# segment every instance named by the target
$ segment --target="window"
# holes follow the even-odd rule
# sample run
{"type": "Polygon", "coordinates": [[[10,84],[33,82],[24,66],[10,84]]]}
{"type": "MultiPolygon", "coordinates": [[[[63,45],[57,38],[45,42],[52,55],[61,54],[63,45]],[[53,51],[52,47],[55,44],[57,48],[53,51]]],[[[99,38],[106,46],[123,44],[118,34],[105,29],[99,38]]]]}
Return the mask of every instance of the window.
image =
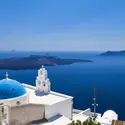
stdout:
{"type": "Polygon", "coordinates": [[[40,85],[41,83],[39,80],[38,84],[40,85]]]}
{"type": "Polygon", "coordinates": [[[45,81],[43,84],[44,88],[46,84],[45,85],[45,81]]]}
{"type": "Polygon", "coordinates": [[[20,105],[20,101],[17,101],[17,105],[20,105]]]}

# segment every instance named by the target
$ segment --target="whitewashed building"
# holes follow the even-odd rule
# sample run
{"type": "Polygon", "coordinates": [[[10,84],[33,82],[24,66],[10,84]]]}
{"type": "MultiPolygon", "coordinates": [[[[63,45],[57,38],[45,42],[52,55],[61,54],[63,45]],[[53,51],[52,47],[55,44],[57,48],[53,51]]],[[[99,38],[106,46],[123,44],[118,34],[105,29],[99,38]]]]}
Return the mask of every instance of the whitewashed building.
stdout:
{"type": "MultiPolygon", "coordinates": [[[[43,67],[38,70],[38,75],[36,79],[36,86],[33,86],[26,84],[19,83],[18,81],[14,80],[8,78],[8,73],[6,73],[6,78],[2,80],[0,80],[0,125],[66,125],[72,122],[72,120],[79,120],[84,121],[88,119],[93,114],[90,109],[84,110],[86,111],[74,110],[73,107],[73,97],[51,91],[51,84],[48,77],[48,74],[44,67],[43,67]]],[[[96,121],[102,123],[102,124],[111,125],[112,120],[116,120],[118,119],[118,115],[114,112],[110,110],[106,112],[105,112],[103,116],[101,118],[101,114],[98,114],[96,121]]]]}

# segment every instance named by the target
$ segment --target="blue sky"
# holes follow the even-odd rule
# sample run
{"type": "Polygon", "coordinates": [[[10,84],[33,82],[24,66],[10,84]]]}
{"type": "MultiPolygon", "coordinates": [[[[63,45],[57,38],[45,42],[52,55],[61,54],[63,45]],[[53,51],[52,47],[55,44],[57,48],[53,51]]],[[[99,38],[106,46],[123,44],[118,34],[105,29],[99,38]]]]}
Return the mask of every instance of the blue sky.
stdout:
{"type": "Polygon", "coordinates": [[[125,49],[125,0],[1,0],[0,3],[0,50],[10,50],[14,49],[18,50],[47,51],[90,51],[97,50],[95,51],[106,50],[121,50],[125,49]]]}

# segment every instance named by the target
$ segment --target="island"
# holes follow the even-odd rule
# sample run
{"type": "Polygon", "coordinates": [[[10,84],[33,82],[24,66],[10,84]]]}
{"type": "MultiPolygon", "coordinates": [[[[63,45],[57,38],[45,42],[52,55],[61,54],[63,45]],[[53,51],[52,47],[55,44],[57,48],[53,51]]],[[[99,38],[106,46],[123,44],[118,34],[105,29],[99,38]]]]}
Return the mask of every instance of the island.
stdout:
{"type": "Polygon", "coordinates": [[[42,55],[44,56],[38,55],[31,55],[27,57],[17,57],[0,59],[0,69],[18,70],[31,69],[37,69],[41,67],[42,65],[47,66],[63,65],[72,64],[76,62],[93,62],[89,60],[79,59],[65,59],[53,56],[48,56],[42,55]]]}
{"type": "Polygon", "coordinates": [[[104,53],[99,54],[102,56],[125,56],[125,50],[121,51],[108,51],[104,53]]]}

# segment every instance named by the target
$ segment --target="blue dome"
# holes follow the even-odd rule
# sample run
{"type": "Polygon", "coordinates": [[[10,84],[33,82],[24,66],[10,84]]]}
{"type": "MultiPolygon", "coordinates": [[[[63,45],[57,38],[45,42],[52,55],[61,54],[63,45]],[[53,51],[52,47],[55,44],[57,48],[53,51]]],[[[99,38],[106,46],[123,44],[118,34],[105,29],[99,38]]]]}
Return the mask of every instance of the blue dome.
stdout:
{"type": "Polygon", "coordinates": [[[26,89],[22,86],[24,85],[20,85],[22,84],[18,82],[18,81],[10,79],[7,78],[7,79],[0,80],[0,99],[6,99],[18,97],[23,95],[26,93],[26,89]]]}

